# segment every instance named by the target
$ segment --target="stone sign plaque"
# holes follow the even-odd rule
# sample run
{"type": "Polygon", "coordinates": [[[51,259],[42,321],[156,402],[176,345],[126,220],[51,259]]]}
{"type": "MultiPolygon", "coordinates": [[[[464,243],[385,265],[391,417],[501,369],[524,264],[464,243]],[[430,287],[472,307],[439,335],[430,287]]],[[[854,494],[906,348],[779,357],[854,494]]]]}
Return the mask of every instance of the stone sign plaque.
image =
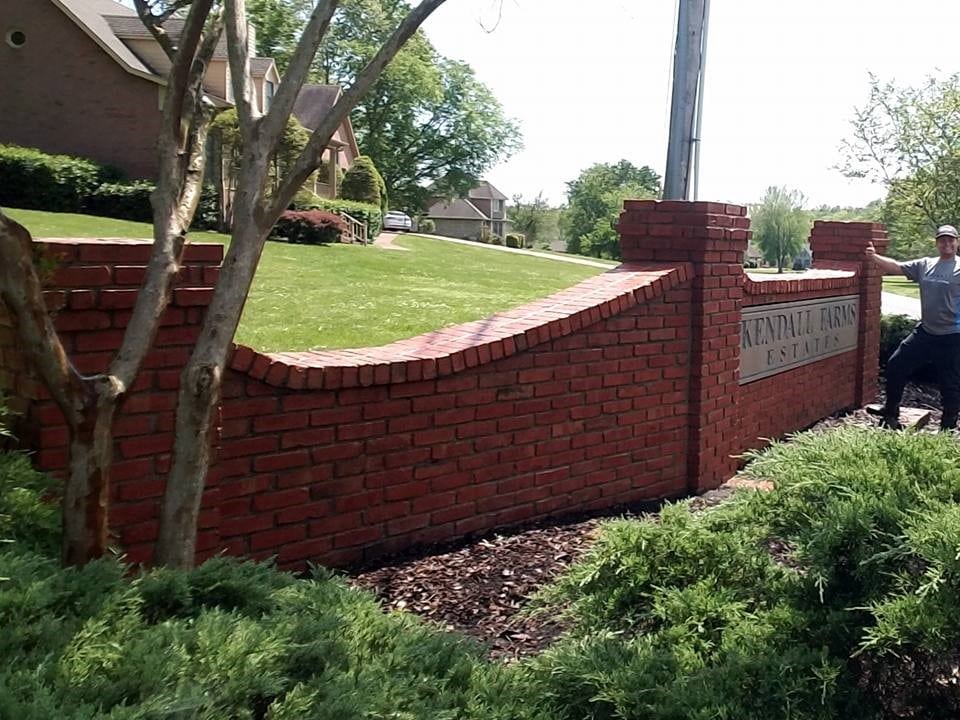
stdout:
{"type": "Polygon", "coordinates": [[[743,308],[741,330],[740,384],[744,384],[855,349],[858,343],[859,315],[859,297],[853,295],[743,308]]]}

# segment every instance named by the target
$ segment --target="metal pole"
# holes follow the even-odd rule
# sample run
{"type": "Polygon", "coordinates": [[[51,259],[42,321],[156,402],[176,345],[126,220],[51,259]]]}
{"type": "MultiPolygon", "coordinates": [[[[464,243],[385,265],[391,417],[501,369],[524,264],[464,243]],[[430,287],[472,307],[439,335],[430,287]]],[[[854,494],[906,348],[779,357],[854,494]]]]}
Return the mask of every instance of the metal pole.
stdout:
{"type": "Polygon", "coordinates": [[[669,138],[663,195],[664,199],[684,199],[688,198],[691,154],[691,140],[693,131],[694,109],[700,65],[702,24],[704,16],[704,0],[679,0],[678,21],[674,67],[669,138]]]}
{"type": "Polygon", "coordinates": [[[705,78],[706,56],[708,32],[710,0],[704,0],[700,61],[695,125],[692,138],[694,158],[693,163],[693,200],[699,199],[699,179],[702,119],[705,78]]]}

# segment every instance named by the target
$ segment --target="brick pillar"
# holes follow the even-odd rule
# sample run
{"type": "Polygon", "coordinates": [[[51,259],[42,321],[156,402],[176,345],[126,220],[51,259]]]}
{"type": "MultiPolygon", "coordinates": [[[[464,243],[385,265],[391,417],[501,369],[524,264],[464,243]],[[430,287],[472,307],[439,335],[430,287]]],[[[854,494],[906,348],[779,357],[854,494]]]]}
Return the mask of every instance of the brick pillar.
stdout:
{"type": "Polygon", "coordinates": [[[741,311],[744,279],[743,260],[750,234],[746,207],[707,202],[661,201],[628,201],[619,222],[622,256],[625,262],[691,263],[693,267],[691,322],[688,470],[688,489],[697,493],[716,487],[735,473],[737,462],[733,455],[739,452],[739,367],[741,311]]]}
{"type": "Polygon", "coordinates": [[[889,240],[883,225],[878,223],[854,222],[816,221],[810,236],[810,244],[814,268],[847,268],[859,272],[860,317],[858,347],[858,368],[855,401],[860,406],[876,399],[879,373],[879,356],[882,271],[873,263],[866,260],[865,249],[871,241],[878,253],[885,254],[889,245],[889,240]]]}

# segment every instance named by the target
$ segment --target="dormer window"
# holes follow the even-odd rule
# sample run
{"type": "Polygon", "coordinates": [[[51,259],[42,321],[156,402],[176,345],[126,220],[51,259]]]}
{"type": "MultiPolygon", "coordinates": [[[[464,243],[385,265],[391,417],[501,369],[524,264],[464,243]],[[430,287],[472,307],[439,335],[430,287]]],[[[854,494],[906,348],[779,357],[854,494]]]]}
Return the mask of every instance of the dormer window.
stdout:
{"type": "Polygon", "coordinates": [[[9,46],[15,49],[20,49],[26,44],[27,40],[26,34],[22,30],[16,29],[6,32],[6,41],[9,46]]]}

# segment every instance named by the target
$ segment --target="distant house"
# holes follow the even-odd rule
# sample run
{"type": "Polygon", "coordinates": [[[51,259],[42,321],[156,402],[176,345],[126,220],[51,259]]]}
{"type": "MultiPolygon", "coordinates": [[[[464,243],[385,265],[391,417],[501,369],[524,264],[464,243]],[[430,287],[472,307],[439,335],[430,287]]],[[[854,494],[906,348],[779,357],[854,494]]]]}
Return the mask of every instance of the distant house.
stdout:
{"type": "MultiPolygon", "coordinates": [[[[132,178],[155,179],[158,169],[156,141],[160,131],[162,104],[170,61],[133,10],[113,0],[1,0],[0,17],[0,87],[4,88],[0,117],[0,142],[38,148],[46,152],[76,155],[119,168],[132,178]]],[[[225,41],[222,37],[205,76],[204,87],[208,100],[225,109],[233,105],[233,93],[225,41]]],[[[266,111],[281,79],[272,58],[251,58],[251,70],[257,106],[266,111]]],[[[348,119],[339,130],[323,158],[330,166],[348,165],[356,155],[356,145],[348,119]]],[[[298,102],[298,116],[318,117],[320,111],[308,107],[315,86],[307,86],[298,102]]],[[[171,19],[163,26],[175,38],[182,29],[183,20],[171,19]]]]}
{"type": "Polygon", "coordinates": [[[478,186],[469,191],[466,198],[446,199],[436,199],[429,207],[426,214],[435,224],[435,232],[439,235],[475,240],[479,239],[485,232],[502,237],[510,231],[509,222],[506,216],[506,203],[507,197],[487,181],[482,181],[478,186]]]}

